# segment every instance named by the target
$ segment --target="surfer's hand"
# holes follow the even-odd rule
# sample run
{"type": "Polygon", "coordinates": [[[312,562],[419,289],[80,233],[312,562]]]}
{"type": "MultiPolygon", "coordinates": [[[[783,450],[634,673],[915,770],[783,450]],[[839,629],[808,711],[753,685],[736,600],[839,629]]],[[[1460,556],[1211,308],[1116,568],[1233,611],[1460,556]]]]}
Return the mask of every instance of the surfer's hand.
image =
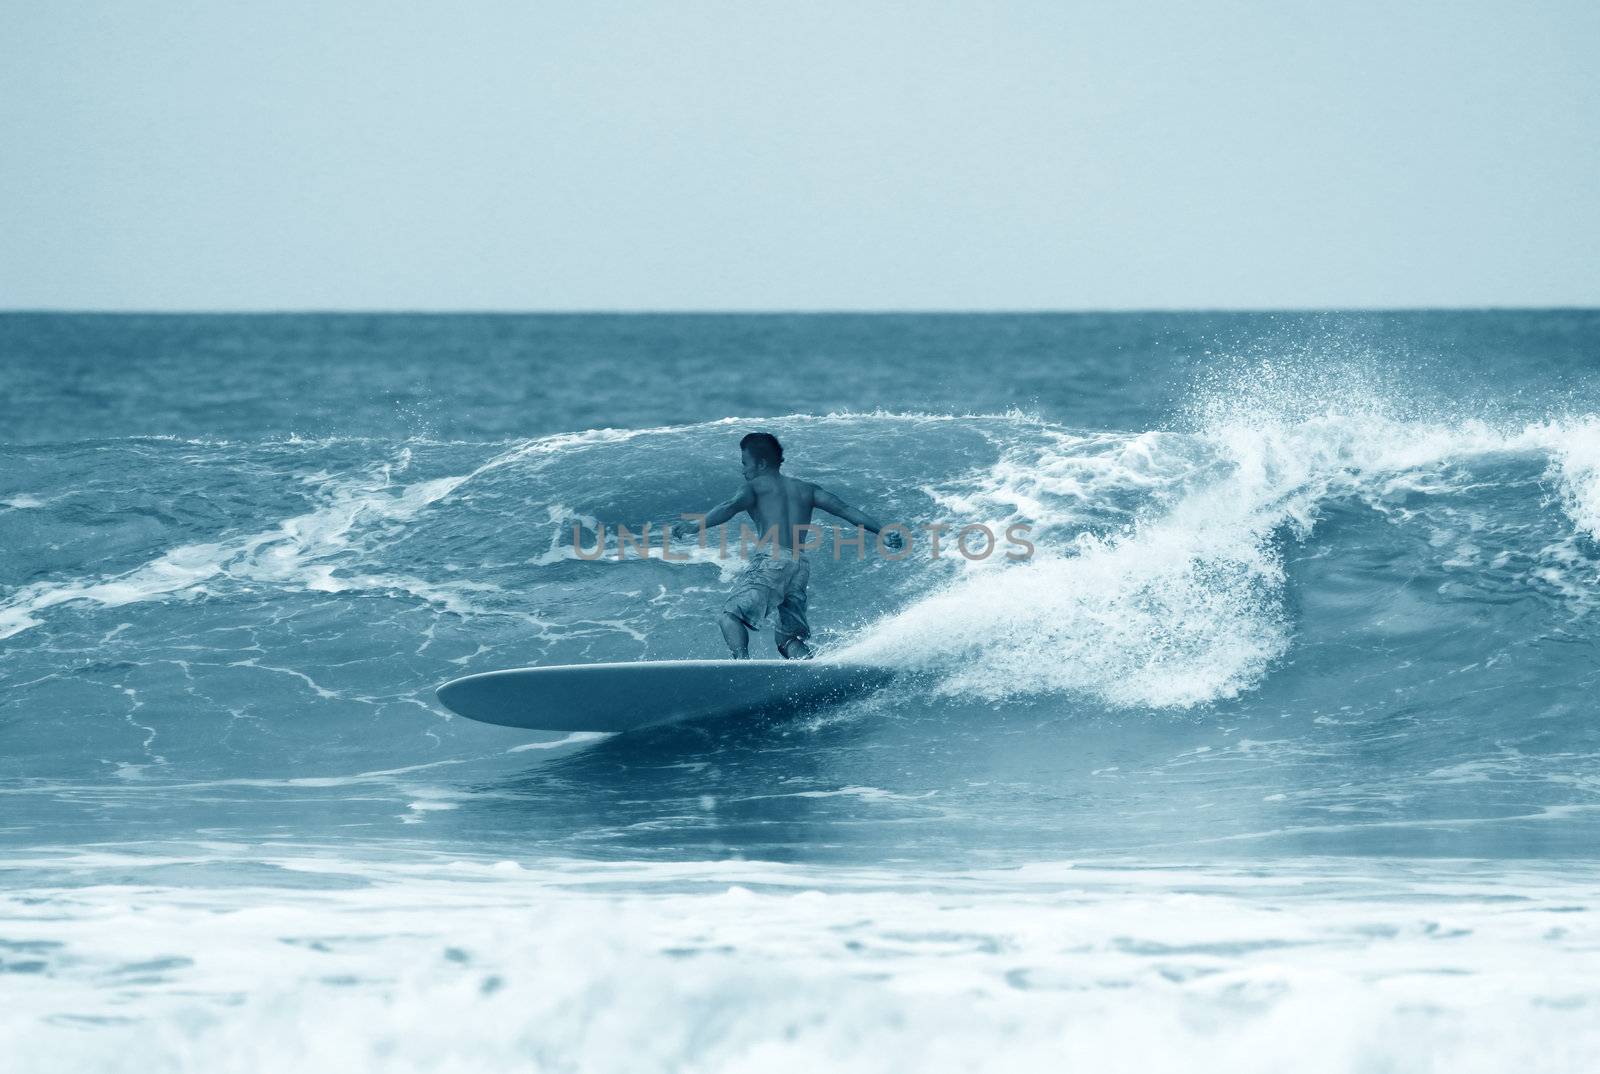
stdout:
{"type": "Polygon", "coordinates": [[[672,524],[670,528],[671,537],[678,538],[686,537],[698,534],[700,528],[700,523],[693,520],[681,520],[672,524]]]}

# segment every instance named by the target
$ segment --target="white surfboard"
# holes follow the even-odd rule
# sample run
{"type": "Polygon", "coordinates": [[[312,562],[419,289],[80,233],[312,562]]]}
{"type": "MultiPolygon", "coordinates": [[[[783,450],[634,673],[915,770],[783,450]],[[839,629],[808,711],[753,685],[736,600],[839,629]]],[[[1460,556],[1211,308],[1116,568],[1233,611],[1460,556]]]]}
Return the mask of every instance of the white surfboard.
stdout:
{"type": "Polygon", "coordinates": [[[895,675],[892,669],[877,665],[809,660],[682,660],[533,667],[473,674],[444,683],[436,692],[441,703],[452,712],[481,722],[536,730],[616,732],[685,721],[757,713],[789,712],[861,696],[882,687],[895,675]]]}

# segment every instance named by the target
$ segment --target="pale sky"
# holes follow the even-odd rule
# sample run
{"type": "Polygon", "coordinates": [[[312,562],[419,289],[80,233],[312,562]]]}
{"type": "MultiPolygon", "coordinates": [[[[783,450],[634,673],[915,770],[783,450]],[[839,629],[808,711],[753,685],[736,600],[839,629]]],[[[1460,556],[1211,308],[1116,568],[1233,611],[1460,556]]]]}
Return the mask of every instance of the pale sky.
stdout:
{"type": "Polygon", "coordinates": [[[310,309],[550,310],[1093,309],[1600,305],[1600,5],[1590,0],[1231,0],[1003,3],[535,2],[3,0],[0,4],[0,308],[201,310],[310,309]]]}

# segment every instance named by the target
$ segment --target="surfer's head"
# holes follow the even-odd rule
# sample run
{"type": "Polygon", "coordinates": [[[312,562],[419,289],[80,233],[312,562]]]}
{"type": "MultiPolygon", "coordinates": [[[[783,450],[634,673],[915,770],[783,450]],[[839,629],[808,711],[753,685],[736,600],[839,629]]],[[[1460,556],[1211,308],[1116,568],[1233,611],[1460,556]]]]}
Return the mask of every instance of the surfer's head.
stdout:
{"type": "Polygon", "coordinates": [[[751,480],[763,472],[776,472],[781,466],[783,459],[783,448],[774,435],[764,432],[755,432],[747,435],[740,441],[742,472],[746,480],[751,480]]]}

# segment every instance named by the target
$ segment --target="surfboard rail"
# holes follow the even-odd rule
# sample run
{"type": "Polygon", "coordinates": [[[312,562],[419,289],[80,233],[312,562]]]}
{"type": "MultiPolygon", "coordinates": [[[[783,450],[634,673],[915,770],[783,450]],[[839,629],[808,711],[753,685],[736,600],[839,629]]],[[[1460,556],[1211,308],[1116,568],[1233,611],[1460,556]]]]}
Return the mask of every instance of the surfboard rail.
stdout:
{"type": "Polygon", "coordinates": [[[821,660],[667,660],[525,667],[477,673],[450,680],[437,688],[438,701],[452,712],[481,722],[533,730],[618,732],[679,722],[753,714],[788,712],[844,701],[878,690],[896,675],[893,669],[880,665],[821,660]]]}

